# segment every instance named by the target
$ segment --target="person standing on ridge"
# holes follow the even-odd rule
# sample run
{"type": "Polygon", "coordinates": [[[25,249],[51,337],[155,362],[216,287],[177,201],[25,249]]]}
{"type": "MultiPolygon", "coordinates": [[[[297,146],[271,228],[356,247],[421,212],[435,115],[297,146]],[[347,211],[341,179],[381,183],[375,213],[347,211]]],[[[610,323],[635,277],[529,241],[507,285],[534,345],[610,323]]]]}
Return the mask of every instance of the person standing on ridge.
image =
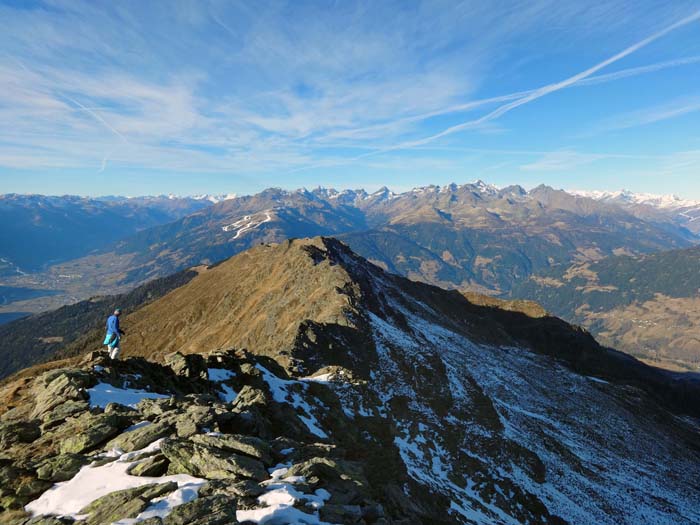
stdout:
{"type": "Polygon", "coordinates": [[[125,332],[120,328],[119,321],[119,317],[122,311],[118,308],[114,310],[113,315],[108,317],[106,325],[107,333],[103,344],[107,346],[109,357],[114,360],[118,359],[120,351],[120,338],[125,332]]]}

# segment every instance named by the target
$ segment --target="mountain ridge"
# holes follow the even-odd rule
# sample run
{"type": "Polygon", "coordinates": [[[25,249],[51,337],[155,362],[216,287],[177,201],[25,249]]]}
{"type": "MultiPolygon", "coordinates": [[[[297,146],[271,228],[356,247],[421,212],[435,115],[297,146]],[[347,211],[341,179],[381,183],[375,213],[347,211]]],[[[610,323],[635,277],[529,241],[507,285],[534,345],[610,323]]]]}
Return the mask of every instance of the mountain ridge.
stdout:
{"type": "MultiPolygon", "coordinates": [[[[111,440],[131,446],[117,453],[115,465],[132,468],[150,442],[155,459],[139,468],[152,468],[160,490],[179,491],[171,476],[186,474],[202,485],[195,500],[204,510],[223,497],[239,521],[284,510],[268,495],[272,489],[294,495],[276,523],[354,523],[407,525],[411,523],[520,524],[638,523],[691,525],[697,518],[698,495],[691,478],[700,448],[697,421],[700,383],[644,365],[625,355],[600,347],[588,333],[548,316],[530,304],[474,304],[461,294],[389,274],[364,260],[337,239],[316,238],[259,246],[203,271],[183,285],[124,317],[124,361],[114,363],[77,345],[51,371],[44,367],[17,374],[0,392],[11,400],[0,425],[12,444],[11,468],[22,469],[22,479],[36,479],[45,462],[57,461],[50,447],[79,428],[101,429],[62,446],[72,453],[80,476],[110,474],[94,459],[112,447],[111,440]],[[8,425],[39,433],[36,446],[28,447],[8,425]],[[306,506],[310,485],[327,491],[317,507],[306,506]],[[255,453],[263,465],[239,458],[242,445],[248,458],[255,453]],[[17,465],[31,450],[36,459],[17,465]],[[32,423],[28,411],[47,423],[32,423]],[[130,409],[108,402],[134,403],[130,409]]],[[[32,492],[13,480],[14,499],[36,512],[56,512],[50,482],[34,482],[32,492]]],[[[81,511],[81,506],[59,508],[98,517],[111,509],[112,496],[81,511]]],[[[168,513],[195,512],[193,502],[167,509],[168,513]]],[[[119,496],[131,502],[138,494],[130,491],[119,496]]],[[[130,518],[150,505],[145,500],[130,518]]]]}

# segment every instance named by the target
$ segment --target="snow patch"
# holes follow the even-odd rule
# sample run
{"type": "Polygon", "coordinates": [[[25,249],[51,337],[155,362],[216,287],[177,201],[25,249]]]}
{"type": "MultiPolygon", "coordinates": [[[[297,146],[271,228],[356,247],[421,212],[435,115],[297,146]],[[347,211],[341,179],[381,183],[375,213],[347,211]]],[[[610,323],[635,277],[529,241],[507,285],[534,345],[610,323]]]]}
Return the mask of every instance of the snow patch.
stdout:
{"type": "Polygon", "coordinates": [[[280,378],[273,374],[263,366],[259,364],[255,366],[263,373],[263,377],[270,388],[274,401],[281,403],[287,403],[291,405],[297,410],[299,418],[304,422],[310,432],[315,435],[322,438],[328,438],[328,434],[322,429],[317,419],[313,413],[312,407],[298,391],[306,392],[308,388],[308,384],[304,381],[286,380],[280,378]]]}
{"type": "Polygon", "coordinates": [[[163,394],[136,389],[116,387],[108,383],[101,382],[86,391],[90,397],[90,406],[104,408],[111,402],[117,403],[125,406],[136,407],[137,404],[144,399],[165,399],[170,397],[170,395],[163,394]]]}
{"type": "Polygon", "coordinates": [[[331,525],[320,520],[317,510],[323,507],[326,501],[330,499],[331,494],[324,489],[317,489],[314,494],[304,494],[293,485],[306,482],[303,477],[295,476],[285,477],[289,469],[289,464],[281,464],[270,469],[271,478],[263,483],[266,487],[266,491],[256,499],[263,506],[256,509],[238,510],[236,514],[239,521],[249,521],[263,525],[282,525],[289,524],[312,525],[331,525]],[[294,506],[302,502],[312,513],[304,512],[294,506]]]}
{"type": "MultiPolygon", "coordinates": [[[[45,515],[70,516],[77,519],[82,509],[99,498],[113,492],[155,483],[175,482],[179,485],[176,491],[165,497],[156,500],[135,519],[116,522],[120,525],[136,523],[152,516],[165,516],[176,506],[196,498],[198,489],[205,484],[206,480],[183,474],[159,477],[130,476],[126,471],[135,463],[134,458],[143,453],[159,450],[162,440],[158,440],[142,450],[121,454],[117,460],[101,466],[89,465],[85,466],[70,480],[58,483],[44,493],[36,500],[25,506],[25,510],[34,516],[45,515]]],[[[109,453],[104,457],[111,457],[109,453]]]]}

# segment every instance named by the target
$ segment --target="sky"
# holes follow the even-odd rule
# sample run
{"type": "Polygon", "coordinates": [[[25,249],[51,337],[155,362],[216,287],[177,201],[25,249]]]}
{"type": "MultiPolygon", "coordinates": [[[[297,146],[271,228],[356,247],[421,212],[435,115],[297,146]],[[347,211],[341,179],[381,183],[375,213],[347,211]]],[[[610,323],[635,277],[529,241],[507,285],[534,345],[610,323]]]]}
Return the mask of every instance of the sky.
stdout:
{"type": "Polygon", "coordinates": [[[398,192],[430,184],[464,183],[479,179],[501,186],[518,183],[528,188],[542,183],[565,189],[630,190],[700,199],[700,4],[699,0],[647,1],[440,1],[212,1],[0,0],[0,192],[96,195],[253,193],[268,187],[323,187],[376,189],[385,185],[398,192]]]}

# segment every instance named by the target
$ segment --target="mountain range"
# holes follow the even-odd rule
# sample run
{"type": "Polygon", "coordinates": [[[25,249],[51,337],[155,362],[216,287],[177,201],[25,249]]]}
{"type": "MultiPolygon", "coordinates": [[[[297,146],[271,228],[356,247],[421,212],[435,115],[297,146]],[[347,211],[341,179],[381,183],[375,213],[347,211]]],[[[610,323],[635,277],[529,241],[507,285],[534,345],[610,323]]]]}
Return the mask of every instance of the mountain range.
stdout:
{"type": "Polygon", "coordinates": [[[35,272],[50,264],[83,256],[97,249],[104,248],[141,230],[172,221],[201,209],[212,203],[206,196],[200,198],[164,196],[127,198],[123,197],[110,197],[90,198],[74,196],[55,196],[6,194],[0,196],[0,219],[3,225],[0,235],[0,275],[35,272]]]}
{"type": "MultiPolygon", "coordinates": [[[[164,224],[143,229],[78,258],[51,265],[43,272],[0,278],[6,305],[0,308],[0,316],[17,317],[15,312],[45,310],[95,295],[126,292],[147,281],[202,264],[209,265],[261,243],[280,242],[290,238],[332,234],[373,263],[393,273],[447,288],[481,292],[506,298],[540,300],[552,313],[585,325],[609,344],[641,357],[693,367],[700,350],[695,342],[700,326],[678,307],[662,316],[669,335],[661,337],[649,329],[630,339],[628,323],[599,321],[599,315],[576,315],[575,310],[586,302],[563,288],[558,298],[532,285],[552,274],[564,274],[569,268],[588,265],[610,258],[629,261],[645,254],[692,248],[700,238],[690,229],[693,203],[678,199],[620,193],[581,195],[541,186],[528,191],[518,186],[498,188],[479,181],[471,184],[424,187],[398,194],[384,188],[377,191],[324,189],[288,191],[271,188],[253,196],[190,199],[176,207],[194,205],[203,207],[164,224]],[[674,330],[685,335],[673,343],[678,350],[663,349],[674,330]]],[[[639,304],[633,294],[614,298],[617,292],[608,288],[608,300],[637,310],[639,304]]],[[[668,279],[658,275],[657,293],[674,298],[673,272],[668,279]]],[[[664,302],[646,303],[655,317],[667,310],[664,302]]],[[[180,204],[178,199],[163,197],[154,200],[160,206],[180,204]]]]}
{"type": "Polygon", "coordinates": [[[511,303],[445,290],[387,273],[333,239],[317,238],[260,245],[190,276],[125,314],[124,361],[114,362],[93,349],[103,334],[100,327],[36,365],[6,379],[0,391],[0,474],[3,478],[0,519],[11,525],[63,523],[230,524],[234,523],[407,525],[412,524],[691,524],[700,519],[694,475],[700,456],[698,379],[646,366],[621,353],[599,346],[588,333],[547,315],[531,303],[511,303]]]}
{"type": "Polygon", "coordinates": [[[636,193],[624,190],[614,192],[588,191],[574,191],[573,194],[594,199],[603,202],[616,204],[642,217],[656,216],[660,218],[667,218],[684,227],[696,234],[700,233],[700,201],[684,199],[674,195],[663,195],[636,193]]]}

